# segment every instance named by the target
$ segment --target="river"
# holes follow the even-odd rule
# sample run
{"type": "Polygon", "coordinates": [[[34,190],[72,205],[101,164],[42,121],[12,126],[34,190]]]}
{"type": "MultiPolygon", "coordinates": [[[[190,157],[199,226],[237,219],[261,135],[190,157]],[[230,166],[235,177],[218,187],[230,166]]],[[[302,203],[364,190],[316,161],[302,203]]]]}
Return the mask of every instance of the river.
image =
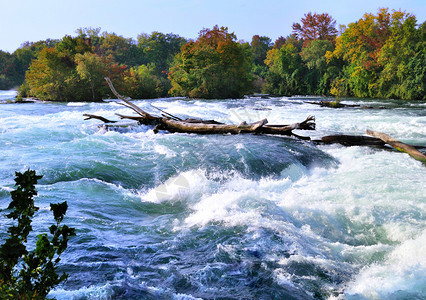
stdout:
{"type": "MultiPolygon", "coordinates": [[[[32,168],[44,177],[39,182],[36,203],[40,208],[34,219],[34,234],[46,231],[52,220],[48,204],[67,200],[69,209],[63,223],[76,228],[76,234],[62,258],[59,270],[69,273],[69,279],[48,295],[59,299],[426,299],[426,167],[404,153],[364,147],[345,147],[338,145],[318,145],[288,137],[248,135],[207,135],[155,133],[147,126],[117,131],[107,131],[97,126],[102,122],[95,120],[83,121],[83,113],[97,114],[112,119],[119,119],[114,113],[133,114],[128,109],[113,102],[99,103],[36,103],[0,105],[0,210],[8,207],[15,172],[32,168]]],[[[367,128],[386,133],[404,142],[426,146],[426,103],[383,100],[345,99],[344,103],[383,106],[388,109],[329,109],[303,102],[322,100],[314,97],[269,98],[257,98],[230,100],[188,100],[176,98],[135,101],[143,109],[156,114],[150,103],[180,117],[189,116],[236,124],[268,118],[270,124],[288,124],[302,121],[309,115],[316,115],[317,130],[296,133],[316,138],[330,134],[364,134],[367,128]]],[[[14,92],[1,91],[0,100],[14,99],[14,92]]],[[[1,228],[5,228],[9,221],[3,216],[0,221],[1,228]]],[[[0,242],[7,234],[1,230],[0,242]]]]}

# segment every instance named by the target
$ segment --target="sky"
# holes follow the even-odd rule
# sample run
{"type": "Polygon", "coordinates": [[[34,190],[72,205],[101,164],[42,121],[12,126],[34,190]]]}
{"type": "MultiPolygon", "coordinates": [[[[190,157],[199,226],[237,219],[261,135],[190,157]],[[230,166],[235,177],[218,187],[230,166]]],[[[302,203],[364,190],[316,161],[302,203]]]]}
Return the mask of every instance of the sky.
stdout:
{"type": "Polygon", "coordinates": [[[386,7],[390,9],[402,10],[413,14],[417,17],[418,23],[424,22],[426,15],[426,0],[298,0],[294,1],[280,0],[119,0],[0,0],[0,50],[11,52],[19,48],[22,43],[27,41],[34,42],[47,39],[59,39],[66,35],[75,36],[78,28],[90,27],[95,28],[100,27],[102,32],[113,32],[124,37],[136,39],[139,34],[157,31],[164,33],[173,33],[183,37],[195,39],[202,28],[211,28],[215,25],[228,27],[229,31],[235,33],[238,39],[250,42],[253,35],[268,36],[274,41],[279,37],[291,34],[291,26],[294,22],[298,22],[307,12],[318,13],[328,13],[335,19],[337,24],[347,25],[360,19],[366,13],[376,14],[379,8],[386,7]]]}

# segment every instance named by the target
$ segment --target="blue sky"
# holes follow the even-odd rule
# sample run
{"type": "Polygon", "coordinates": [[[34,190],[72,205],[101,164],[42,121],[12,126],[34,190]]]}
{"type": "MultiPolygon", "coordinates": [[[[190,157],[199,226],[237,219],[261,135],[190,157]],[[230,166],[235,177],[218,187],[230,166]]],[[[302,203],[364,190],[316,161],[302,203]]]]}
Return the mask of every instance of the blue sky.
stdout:
{"type": "Polygon", "coordinates": [[[204,28],[210,28],[217,24],[221,26],[226,26],[242,40],[251,41],[252,36],[256,34],[270,37],[273,41],[280,36],[286,36],[291,33],[291,26],[293,22],[299,22],[306,12],[328,13],[340,24],[346,25],[359,19],[367,12],[375,14],[380,7],[387,7],[391,9],[401,9],[416,15],[418,23],[424,22],[426,14],[426,0],[340,0],[336,1],[326,0],[291,1],[281,0],[130,0],[0,0],[0,50],[12,52],[20,46],[24,41],[37,41],[49,38],[57,39],[67,35],[75,35],[76,28],[87,27],[101,27],[102,31],[114,32],[125,37],[135,38],[141,33],[149,33],[156,31],[167,33],[172,32],[186,38],[196,38],[200,30],[204,28]]]}

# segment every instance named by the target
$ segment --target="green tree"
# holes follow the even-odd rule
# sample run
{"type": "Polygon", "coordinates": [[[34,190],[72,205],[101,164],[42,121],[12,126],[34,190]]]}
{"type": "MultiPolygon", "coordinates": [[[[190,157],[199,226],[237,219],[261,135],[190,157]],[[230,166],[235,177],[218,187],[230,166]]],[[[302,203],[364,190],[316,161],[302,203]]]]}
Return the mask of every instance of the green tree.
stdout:
{"type": "MultiPolygon", "coordinates": [[[[420,81],[413,78],[412,74],[421,74],[421,61],[423,61],[423,75],[425,66],[424,53],[424,48],[425,40],[421,41],[421,33],[416,27],[416,19],[414,15],[399,11],[394,11],[391,16],[390,36],[386,41],[378,55],[378,62],[384,67],[377,80],[378,90],[378,96],[386,98],[420,99],[425,95],[418,89],[420,81]]],[[[423,92],[424,90],[424,76],[423,78],[423,92]]]]}
{"type": "Polygon", "coordinates": [[[99,55],[106,57],[110,57],[114,61],[120,64],[130,66],[134,66],[139,65],[145,62],[143,58],[143,54],[137,46],[135,41],[131,38],[125,38],[114,33],[110,33],[104,32],[101,36],[100,40],[99,55]]]}
{"type": "Polygon", "coordinates": [[[266,58],[266,55],[268,51],[271,47],[271,40],[269,37],[256,35],[252,37],[252,40],[250,44],[254,64],[262,66],[266,66],[264,62],[266,58]]]}
{"type": "Polygon", "coordinates": [[[404,99],[413,99],[426,100],[426,38],[426,24],[424,21],[419,30],[421,38],[418,44],[417,42],[415,55],[409,59],[407,69],[411,71],[407,75],[405,82],[405,86],[401,87],[401,97],[404,99]]]}
{"type": "Polygon", "coordinates": [[[158,75],[167,78],[169,68],[176,54],[180,51],[182,46],[187,43],[186,39],[177,35],[171,33],[165,34],[155,31],[150,34],[152,35],[144,34],[140,34],[138,37],[138,47],[143,53],[146,63],[155,66],[155,71],[156,69],[158,75]]]}
{"type": "Polygon", "coordinates": [[[293,37],[289,37],[280,49],[275,48],[268,51],[265,62],[269,70],[267,77],[266,76],[267,82],[265,86],[265,92],[279,95],[306,94],[306,88],[304,78],[306,70],[300,55],[301,47],[301,41],[296,39],[293,37]]]}
{"type": "Polygon", "coordinates": [[[13,87],[16,83],[17,82],[18,72],[16,68],[17,64],[16,63],[16,57],[7,52],[1,51],[0,49],[0,89],[9,89],[13,87]]]}
{"type": "Polygon", "coordinates": [[[62,203],[50,205],[56,223],[49,227],[50,234],[39,234],[34,251],[27,251],[28,236],[32,230],[32,219],[35,213],[39,208],[35,206],[33,197],[37,195],[35,185],[42,176],[37,175],[35,171],[28,170],[22,174],[17,171],[15,181],[18,188],[11,192],[12,200],[8,207],[10,212],[7,217],[16,221],[16,226],[11,226],[8,230],[9,236],[0,248],[0,294],[2,299],[44,299],[52,288],[67,278],[67,274],[57,275],[58,264],[60,260],[60,255],[66,250],[70,236],[75,236],[75,229],[64,225],[60,226],[66,213],[68,206],[66,201],[62,203]]]}
{"type": "Polygon", "coordinates": [[[93,48],[94,52],[100,55],[101,37],[101,28],[99,27],[95,28],[89,27],[85,27],[75,30],[78,35],[77,37],[88,41],[88,42],[93,48]]]}
{"type": "Polygon", "coordinates": [[[251,45],[249,45],[253,63],[252,70],[251,70],[253,78],[253,84],[255,92],[261,92],[266,84],[266,77],[268,69],[264,62],[266,58],[268,52],[271,48],[272,45],[270,37],[256,35],[252,37],[251,45]]]}
{"type": "Polygon", "coordinates": [[[126,94],[132,98],[137,99],[148,99],[160,97],[167,96],[168,89],[170,89],[169,81],[167,79],[158,76],[156,70],[155,66],[151,65],[143,65],[131,68],[129,71],[128,76],[125,77],[126,89],[126,94]]]}
{"type": "Polygon", "coordinates": [[[102,96],[105,94],[101,87],[106,85],[104,79],[107,74],[107,64],[105,60],[99,56],[93,53],[87,52],[83,54],[78,54],[75,56],[76,68],[77,73],[80,77],[82,79],[89,83],[93,101],[98,101],[102,100],[102,96]]]}
{"type": "Polygon", "coordinates": [[[240,98],[243,94],[252,91],[252,80],[250,74],[251,65],[250,60],[250,54],[244,46],[236,42],[236,37],[233,33],[229,33],[227,28],[215,26],[213,29],[205,29],[201,31],[197,40],[190,42],[183,46],[182,50],[175,58],[174,63],[170,71],[169,77],[171,81],[172,87],[170,92],[172,95],[187,96],[194,98],[240,98]]]}
{"type": "Polygon", "coordinates": [[[328,40],[313,40],[307,46],[302,49],[301,56],[304,63],[308,70],[306,74],[307,90],[308,94],[320,94],[324,95],[329,93],[330,77],[331,70],[328,70],[327,60],[325,56],[326,53],[333,50],[333,44],[328,40]]]}
{"type": "Polygon", "coordinates": [[[45,48],[40,53],[37,59],[33,60],[26,75],[26,81],[30,89],[30,95],[37,97],[42,100],[54,100],[65,101],[70,100],[67,96],[74,97],[69,89],[71,83],[70,78],[73,78],[74,62],[68,59],[64,59],[57,49],[53,48],[45,48]]]}
{"type": "Polygon", "coordinates": [[[75,58],[78,54],[83,54],[87,52],[91,53],[92,49],[85,39],[66,36],[53,48],[44,48],[39,54],[36,59],[32,60],[30,67],[26,74],[26,82],[21,89],[29,89],[28,94],[36,97],[42,100],[65,101],[78,101],[92,99],[93,95],[91,90],[87,88],[87,79],[83,79],[76,70],[77,64],[75,58]]]}

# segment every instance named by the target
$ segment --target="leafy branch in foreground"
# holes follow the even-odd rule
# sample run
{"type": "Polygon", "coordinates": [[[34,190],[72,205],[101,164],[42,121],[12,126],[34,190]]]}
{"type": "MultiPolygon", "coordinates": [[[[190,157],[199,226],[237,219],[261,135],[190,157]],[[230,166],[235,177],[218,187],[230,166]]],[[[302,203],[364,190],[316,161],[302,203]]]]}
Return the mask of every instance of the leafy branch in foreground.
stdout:
{"type": "Polygon", "coordinates": [[[52,288],[66,279],[68,275],[64,273],[60,275],[56,273],[61,254],[65,251],[70,237],[75,235],[75,229],[64,225],[60,226],[68,207],[67,202],[56,204],[50,204],[56,224],[49,226],[50,236],[46,233],[38,235],[36,246],[34,251],[27,251],[26,247],[28,235],[32,230],[31,222],[34,214],[39,208],[35,206],[33,197],[37,195],[37,191],[34,186],[42,176],[38,175],[32,170],[28,170],[24,173],[16,172],[15,180],[17,189],[11,192],[12,201],[7,208],[12,211],[6,217],[17,221],[17,225],[8,228],[9,236],[0,248],[0,299],[44,299],[52,288]]]}

